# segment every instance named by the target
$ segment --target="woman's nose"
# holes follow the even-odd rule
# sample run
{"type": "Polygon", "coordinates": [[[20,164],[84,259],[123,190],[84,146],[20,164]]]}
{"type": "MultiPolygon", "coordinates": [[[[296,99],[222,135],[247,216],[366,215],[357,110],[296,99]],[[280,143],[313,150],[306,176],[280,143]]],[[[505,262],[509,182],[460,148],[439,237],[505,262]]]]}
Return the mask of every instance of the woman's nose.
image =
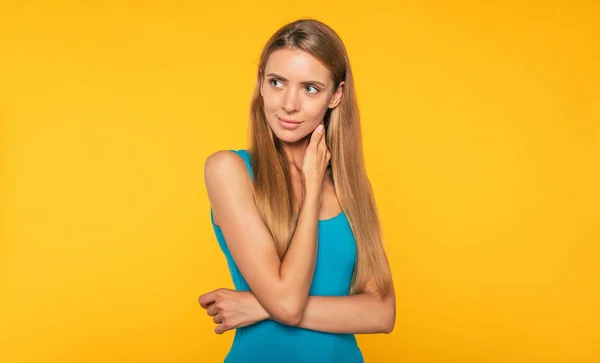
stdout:
{"type": "Polygon", "coordinates": [[[288,88],[285,96],[283,100],[283,108],[286,112],[291,113],[292,113],[299,110],[299,108],[298,91],[293,89],[292,87],[288,88]]]}

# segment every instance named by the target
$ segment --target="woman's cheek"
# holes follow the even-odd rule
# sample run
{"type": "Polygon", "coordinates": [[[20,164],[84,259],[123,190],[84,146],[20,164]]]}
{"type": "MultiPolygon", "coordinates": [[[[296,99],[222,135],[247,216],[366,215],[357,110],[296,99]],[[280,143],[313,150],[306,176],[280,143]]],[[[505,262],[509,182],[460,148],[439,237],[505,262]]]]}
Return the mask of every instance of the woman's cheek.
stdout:
{"type": "Polygon", "coordinates": [[[327,109],[327,105],[321,102],[316,102],[305,105],[304,112],[306,119],[313,123],[318,124],[322,122],[324,116],[327,109]]]}

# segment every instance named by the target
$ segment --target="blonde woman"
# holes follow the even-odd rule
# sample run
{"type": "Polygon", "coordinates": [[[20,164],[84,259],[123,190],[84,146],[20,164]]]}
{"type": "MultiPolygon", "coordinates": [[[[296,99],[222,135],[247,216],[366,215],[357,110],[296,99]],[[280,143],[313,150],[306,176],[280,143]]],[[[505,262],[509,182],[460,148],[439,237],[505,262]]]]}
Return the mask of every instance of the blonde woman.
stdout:
{"type": "Polygon", "coordinates": [[[249,150],[218,151],[207,158],[205,166],[205,180],[211,207],[211,218],[217,239],[226,258],[236,290],[219,289],[200,296],[199,302],[216,324],[215,333],[236,329],[233,345],[224,361],[229,363],[336,362],[352,363],[364,361],[353,334],[392,332],[395,319],[395,296],[389,265],[382,244],[379,220],[371,186],[367,177],[362,153],[359,116],[349,59],[342,41],[330,27],[316,20],[302,19],[284,26],[269,39],[261,55],[256,87],[251,106],[251,146],[249,150]]]}

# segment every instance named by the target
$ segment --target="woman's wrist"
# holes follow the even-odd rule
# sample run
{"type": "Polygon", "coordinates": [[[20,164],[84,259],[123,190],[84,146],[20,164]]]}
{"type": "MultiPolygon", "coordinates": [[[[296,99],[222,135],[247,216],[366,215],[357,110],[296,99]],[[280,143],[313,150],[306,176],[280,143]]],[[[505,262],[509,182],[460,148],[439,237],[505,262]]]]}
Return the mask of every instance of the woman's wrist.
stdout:
{"type": "Polygon", "coordinates": [[[256,298],[252,291],[247,291],[246,293],[249,299],[249,302],[252,308],[250,309],[251,313],[251,320],[254,322],[259,322],[264,320],[271,319],[271,317],[269,314],[259,302],[256,298]]]}
{"type": "Polygon", "coordinates": [[[302,209],[312,210],[314,212],[318,214],[320,208],[321,200],[321,190],[316,188],[311,189],[306,189],[304,193],[304,197],[302,203],[302,209]]]}

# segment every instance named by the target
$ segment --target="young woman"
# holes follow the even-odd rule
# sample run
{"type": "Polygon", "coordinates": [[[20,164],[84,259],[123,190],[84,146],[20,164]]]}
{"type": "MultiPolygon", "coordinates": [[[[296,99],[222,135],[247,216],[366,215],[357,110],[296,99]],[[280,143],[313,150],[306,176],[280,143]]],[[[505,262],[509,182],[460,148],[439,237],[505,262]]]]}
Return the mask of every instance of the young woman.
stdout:
{"type": "Polygon", "coordinates": [[[392,332],[395,319],[395,297],[389,265],[382,245],[379,220],[371,186],[366,174],[362,151],[358,110],[349,59],[342,41],[330,27],[315,20],[298,20],[283,27],[270,38],[261,54],[256,87],[251,106],[251,150],[218,151],[207,158],[205,166],[205,180],[211,206],[211,217],[217,239],[226,258],[236,290],[220,289],[202,295],[198,300],[217,325],[216,334],[236,328],[235,340],[224,362],[266,363],[299,362],[364,362],[353,334],[392,332]]]}

